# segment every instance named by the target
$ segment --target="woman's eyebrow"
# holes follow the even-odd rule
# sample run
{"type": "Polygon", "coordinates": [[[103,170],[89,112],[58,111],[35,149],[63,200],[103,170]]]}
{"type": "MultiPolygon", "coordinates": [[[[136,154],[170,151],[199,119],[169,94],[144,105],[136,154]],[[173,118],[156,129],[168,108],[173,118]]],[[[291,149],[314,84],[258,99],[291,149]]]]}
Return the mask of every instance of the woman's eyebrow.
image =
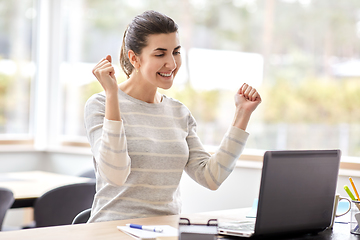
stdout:
{"type": "Polygon", "coordinates": [[[167,51],[167,49],[163,48],[157,48],[152,51],[167,51]]]}
{"type": "MultiPolygon", "coordinates": [[[[167,51],[167,49],[163,48],[157,48],[152,51],[167,51]]],[[[181,48],[180,44],[179,47],[178,45],[175,49],[174,47],[174,50],[177,50],[181,48]]]]}

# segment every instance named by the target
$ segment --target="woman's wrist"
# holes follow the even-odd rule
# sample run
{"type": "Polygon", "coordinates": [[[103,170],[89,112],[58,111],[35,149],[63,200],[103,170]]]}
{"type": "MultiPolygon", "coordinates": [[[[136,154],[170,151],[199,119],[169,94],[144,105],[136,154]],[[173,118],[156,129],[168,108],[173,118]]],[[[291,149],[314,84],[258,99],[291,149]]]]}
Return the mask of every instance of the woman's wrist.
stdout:
{"type": "Polygon", "coordinates": [[[233,126],[241,129],[245,131],[246,129],[251,116],[252,112],[246,109],[241,108],[237,108],[235,114],[233,122],[233,126]]]}
{"type": "Polygon", "coordinates": [[[117,99],[118,95],[118,87],[114,88],[112,88],[108,90],[103,90],[105,91],[105,95],[107,99],[109,97],[113,98],[116,97],[117,99]]]}
{"type": "Polygon", "coordinates": [[[112,92],[107,92],[105,93],[106,97],[105,110],[105,118],[109,119],[107,120],[119,121],[121,120],[120,113],[118,98],[117,91],[115,95],[115,93],[111,91],[112,92]]]}

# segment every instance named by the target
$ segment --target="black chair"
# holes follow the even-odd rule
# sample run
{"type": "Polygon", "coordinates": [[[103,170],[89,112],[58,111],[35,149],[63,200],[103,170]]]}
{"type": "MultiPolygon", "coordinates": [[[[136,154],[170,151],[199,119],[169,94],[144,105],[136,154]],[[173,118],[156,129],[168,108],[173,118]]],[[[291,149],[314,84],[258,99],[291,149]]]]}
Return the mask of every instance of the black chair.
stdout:
{"type": "Polygon", "coordinates": [[[56,188],[47,192],[37,199],[34,206],[34,213],[35,227],[41,227],[63,225],[71,224],[76,215],[80,212],[91,207],[94,197],[95,191],[95,181],[91,181],[91,182],[72,184],[56,188]]]}
{"type": "Polygon", "coordinates": [[[96,178],[94,169],[90,169],[86,171],[79,175],[79,177],[85,177],[94,179],[96,178]]]}
{"type": "Polygon", "coordinates": [[[73,224],[75,224],[86,223],[90,217],[91,213],[91,208],[90,208],[88,209],[87,209],[79,213],[74,219],[72,223],[73,224]]]}
{"type": "Polygon", "coordinates": [[[2,228],[2,224],[8,209],[11,207],[14,201],[14,197],[12,191],[8,189],[4,188],[0,188],[0,232],[2,228]]]}

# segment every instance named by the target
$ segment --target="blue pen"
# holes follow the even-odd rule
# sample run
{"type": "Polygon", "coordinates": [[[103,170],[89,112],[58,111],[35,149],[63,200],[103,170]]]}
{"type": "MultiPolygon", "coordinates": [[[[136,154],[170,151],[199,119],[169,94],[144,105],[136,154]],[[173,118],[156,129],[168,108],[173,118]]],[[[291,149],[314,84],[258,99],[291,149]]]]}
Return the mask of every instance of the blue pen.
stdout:
{"type": "Polygon", "coordinates": [[[126,224],[127,227],[138,229],[150,231],[159,233],[163,232],[163,229],[156,227],[145,226],[136,224],[126,224]]]}

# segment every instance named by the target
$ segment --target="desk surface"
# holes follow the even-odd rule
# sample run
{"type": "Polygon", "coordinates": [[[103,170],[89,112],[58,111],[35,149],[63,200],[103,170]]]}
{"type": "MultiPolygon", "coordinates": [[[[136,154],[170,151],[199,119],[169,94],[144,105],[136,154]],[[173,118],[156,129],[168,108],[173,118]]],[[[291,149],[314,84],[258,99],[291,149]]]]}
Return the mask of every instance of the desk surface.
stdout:
{"type": "MultiPolygon", "coordinates": [[[[97,223],[62,226],[23,230],[8,232],[0,232],[0,239],[15,240],[22,239],[33,240],[51,239],[55,240],[60,239],[75,240],[104,240],[102,239],[111,240],[135,240],[131,237],[116,229],[117,226],[123,226],[128,223],[133,223],[147,225],[169,225],[174,227],[178,227],[179,215],[172,215],[170,216],[166,216],[147,218],[128,220],[113,221],[97,223]]],[[[350,234],[348,224],[342,224],[336,223],[333,230],[327,230],[316,235],[303,236],[297,237],[290,237],[276,238],[279,239],[296,239],[319,240],[347,240],[360,239],[358,236],[350,234]]],[[[182,215],[180,216],[189,218],[194,222],[205,222],[210,218],[217,218],[220,220],[239,220],[239,216],[245,216],[248,212],[250,208],[244,208],[240,209],[235,209],[202,213],[182,215]]],[[[241,238],[234,238],[226,237],[220,239],[243,239],[241,238]]]]}
{"type": "Polygon", "coordinates": [[[87,178],[65,175],[47,172],[39,171],[30,171],[28,172],[22,172],[0,173],[0,187],[8,188],[14,192],[15,202],[12,208],[21,207],[31,207],[33,202],[39,197],[46,192],[57,187],[69,184],[87,182],[92,179],[87,178]]]}

